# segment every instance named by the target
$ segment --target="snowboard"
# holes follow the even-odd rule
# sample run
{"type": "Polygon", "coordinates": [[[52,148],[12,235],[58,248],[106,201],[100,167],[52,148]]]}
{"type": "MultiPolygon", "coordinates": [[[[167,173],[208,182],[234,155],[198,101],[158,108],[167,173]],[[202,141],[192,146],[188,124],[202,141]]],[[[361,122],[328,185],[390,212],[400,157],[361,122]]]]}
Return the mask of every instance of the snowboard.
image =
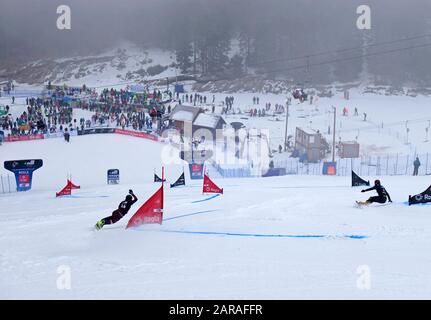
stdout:
{"type": "MultiPolygon", "coordinates": [[[[368,207],[371,205],[365,205],[358,202],[360,201],[356,201],[355,203],[355,207],[361,209],[366,208],[364,207],[368,207]]],[[[374,203],[373,207],[381,207],[386,206],[392,204],[391,202],[387,202],[383,204],[374,203]]]]}
{"type": "Polygon", "coordinates": [[[355,207],[359,209],[363,209],[366,205],[361,204],[359,201],[355,201],[355,207]]]}

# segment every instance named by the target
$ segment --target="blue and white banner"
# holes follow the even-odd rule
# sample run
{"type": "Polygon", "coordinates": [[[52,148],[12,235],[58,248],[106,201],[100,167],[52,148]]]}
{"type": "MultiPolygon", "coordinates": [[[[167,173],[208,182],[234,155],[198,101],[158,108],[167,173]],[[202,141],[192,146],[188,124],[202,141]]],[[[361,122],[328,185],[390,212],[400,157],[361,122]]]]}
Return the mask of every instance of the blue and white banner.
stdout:
{"type": "Polygon", "coordinates": [[[32,183],[33,172],[43,166],[43,161],[40,159],[34,159],[30,160],[20,160],[4,161],[4,168],[14,173],[16,179],[17,191],[21,192],[22,191],[27,191],[31,189],[32,183]]]}
{"type": "Polygon", "coordinates": [[[119,184],[120,180],[120,171],[117,169],[109,169],[107,172],[107,183],[110,184],[119,184]]]}

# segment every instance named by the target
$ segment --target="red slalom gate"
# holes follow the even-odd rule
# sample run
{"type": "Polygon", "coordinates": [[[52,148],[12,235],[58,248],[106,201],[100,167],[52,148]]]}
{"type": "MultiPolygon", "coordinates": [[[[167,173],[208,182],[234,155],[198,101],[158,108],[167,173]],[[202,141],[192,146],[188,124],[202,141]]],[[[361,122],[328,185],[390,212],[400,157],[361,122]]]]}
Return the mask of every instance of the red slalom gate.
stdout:
{"type": "Polygon", "coordinates": [[[208,176],[207,174],[204,175],[203,186],[203,193],[212,193],[223,194],[223,188],[218,187],[208,176]]]}
{"type": "Polygon", "coordinates": [[[132,217],[127,224],[126,229],[139,226],[143,224],[162,224],[163,220],[164,198],[164,186],[163,182],[164,178],[164,168],[162,168],[162,184],[160,188],[142,205],[132,217]]]}

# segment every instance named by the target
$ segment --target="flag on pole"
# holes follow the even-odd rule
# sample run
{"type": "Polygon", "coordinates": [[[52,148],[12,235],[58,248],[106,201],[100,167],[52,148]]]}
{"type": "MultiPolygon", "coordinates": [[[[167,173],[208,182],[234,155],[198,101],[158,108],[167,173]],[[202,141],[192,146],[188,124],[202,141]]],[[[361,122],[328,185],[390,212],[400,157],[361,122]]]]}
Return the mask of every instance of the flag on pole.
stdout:
{"type": "Polygon", "coordinates": [[[185,185],[185,177],[184,172],[183,172],[180,177],[179,177],[175,183],[171,184],[170,185],[171,189],[172,188],[179,186],[185,185]]]}
{"type": "Polygon", "coordinates": [[[352,187],[361,186],[370,186],[370,182],[365,180],[361,178],[352,170],[352,187]]]}
{"type": "Polygon", "coordinates": [[[163,218],[163,184],[158,190],[158,191],[151,196],[137,211],[128,222],[126,229],[132,227],[136,227],[143,224],[162,224],[163,218]]]}
{"type": "Polygon", "coordinates": [[[56,193],[56,197],[64,196],[67,195],[71,195],[71,190],[72,190],[69,184],[69,182],[62,190],[56,193]]]}
{"type": "Polygon", "coordinates": [[[223,194],[223,188],[219,188],[208,176],[207,174],[204,175],[203,186],[203,193],[219,193],[223,194]]]}
{"type": "Polygon", "coordinates": [[[163,220],[164,196],[164,167],[162,167],[162,178],[161,180],[162,184],[160,188],[142,205],[132,217],[127,224],[126,229],[132,227],[136,227],[143,224],[162,224],[163,220]]]}
{"type": "Polygon", "coordinates": [[[72,181],[68,179],[67,182],[68,186],[72,189],[80,189],[80,186],[73,184],[73,183],[72,181]]]}

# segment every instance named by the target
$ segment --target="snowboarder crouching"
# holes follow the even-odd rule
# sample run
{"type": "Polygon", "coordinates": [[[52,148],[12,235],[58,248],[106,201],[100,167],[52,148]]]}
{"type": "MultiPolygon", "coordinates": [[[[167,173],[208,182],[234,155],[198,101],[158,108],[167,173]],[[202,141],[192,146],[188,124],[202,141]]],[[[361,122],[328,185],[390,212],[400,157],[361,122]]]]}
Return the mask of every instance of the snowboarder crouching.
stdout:
{"type": "Polygon", "coordinates": [[[97,230],[100,230],[104,225],[109,224],[114,224],[117,222],[127,214],[133,204],[137,202],[138,198],[135,195],[132,190],[129,190],[129,194],[126,196],[125,200],[120,203],[117,210],[113,211],[111,216],[106,217],[98,221],[95,226],[97,230]]]}
{"type": "Polygon", "coordinates": [[[373,203],[386,203],[388,199],[390,203],[392,201],[389,194],[386,190],[381,184],[380,180],[375,180],[374,186],[368,189],[365,189],[361,191],[362,193],[374,190],[378,193],[378,196],[370,197],[367,201],[363,202],[357,202],[358,205],[369,205],[373,203]]]}

